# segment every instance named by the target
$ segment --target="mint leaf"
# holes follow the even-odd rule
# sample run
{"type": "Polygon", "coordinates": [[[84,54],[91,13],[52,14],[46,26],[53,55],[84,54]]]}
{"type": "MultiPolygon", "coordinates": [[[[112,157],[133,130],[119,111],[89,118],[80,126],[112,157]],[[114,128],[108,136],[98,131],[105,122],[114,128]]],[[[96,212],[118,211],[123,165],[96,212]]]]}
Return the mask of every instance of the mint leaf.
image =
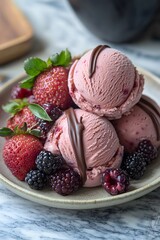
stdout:
{"type": "Polygon", "coordinates": [[[34,85],[35,77],[29,76],[29,77],[25,79],[20,82],[20,87],[23,88],[28,89],[32,89],[33,85],[34,85]]]}
{"type": "Polygon", "coordinates": [[[9,128],[3,127],[5,128],[1,128],[0,131],[0,136],[2,137],[11,136],[15,133],[9,128]]]}
{"type": "Polygon", "coordinates": [[[29,130],[29,134],[34,135],[32,136],[40,137],[41,135],[41,131],[37,129],[34,129],[30,131],[29,130]]]}
{"type": "Polygon", "coordinates": [[[36,104],[31,104],[28,106],[32,113],[37,117],[44,120],[48,121],[52,121],[52,120],[47,113],[40,105],[36,104]]]}
{"type": "Polygon", "coordinates": [[[2,107],[3,110],[8,113],[12,114],[13,116],[18,112],[22,110],[26,105],[27,107],[29,103],[28,102],[26,99],[17,99],[10,101],[10,102],[3,106],[2,107]]]}
{"type": "Polygon", "coordinates": [[[46,68],[47,70],[47,65],[45,61],[41,60],[40,58],[30,57],[32,58],[27,58],[29,59],[25,60],[24,64],[24,68],[27,74],[33,77],[37,76],[39,74],[45,70],[46,68]]]}
{"type": "Polygon", "coordinates": [[[59,55],[58,53],[51,56],[48,61],[50,60],[51,61],[53,66],[62,66],[67,67],[70,63],[72,59],[71,56],[71,54],[68,50],[67,48],[65,51],[61,51],[59,55]]]}

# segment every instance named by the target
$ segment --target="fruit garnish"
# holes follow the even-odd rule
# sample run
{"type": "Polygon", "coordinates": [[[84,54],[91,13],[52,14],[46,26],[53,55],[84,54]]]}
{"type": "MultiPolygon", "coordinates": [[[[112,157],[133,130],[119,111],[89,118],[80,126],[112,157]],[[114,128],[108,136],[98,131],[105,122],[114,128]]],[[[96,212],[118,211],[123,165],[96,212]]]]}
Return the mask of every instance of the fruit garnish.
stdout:
{"type": "Polygon", "coordinates": [[[129,182],[129,177],[126,172],[120,169],[107,169],[102,175],[102,185],[105,190],[110,194],[113,195],[117,195],[123,193],[127,191],[130,183],[129,182]]]}
{"type": "Polygon", "coordinates": [[[142,154],[143,154],[143,155],[146,159],[146,163],[148,164],[157,157],[158,153],[158,151],[156,147],[154,147],[150,140],[145,139],[141,141],[138,146],[136,150],[138,152],[142,154]]]}
{"type": "Polygon", "coordinates": [[[28,108],[33,114],[35,116],[41,119],[48,121],[52,121],[52,120],[44,109],[39,105],[35,103],[29,103],[27,99],[23,98],[25,99],[20,99],[10,100],[6,105],[2,106],[2,108],[5,112],[9,113],[13,116],[15,115],[26,107],[28,107],[28,108]]]}
{"type": "Polygon", "coordinates": [[[60,169],[62,166],[64,162],[64,160],[62,156],[60,155],[56,155],[51,153],[51,152],[44,150],[40,152],[36,159],[36,165],[37,169],[38,169],[42,172],[48,175],[53,173],[60,169]]]}
{"type": "Polygon", "coordinates": [[[29,89],[25,89],[20,87],[18,83],[17,85],[12,88],[11,94],[11,98],[14,99],[21,99],[30,97],[32,95],[32,91],[29,89]]]}
{"type": "Polygon", "coordinates": [[[53,190],[59,194],[64,196],[67,195],[68,195],[76,191],[82,186],[82,182],[81,178],[79,174],[73,170],[69,168],[70,169],[62,169],[57,172],[54,174],[50,176],[50,184],[53,190]]]}
{"type": "Polygon", "coordinates": [[[9,128],[5,127],[0,129],[0,137],[12,137],[18,135],[23,135],[21,134],[25,135],[27,134],[32,135],[36,137],[40,137],[41,135],[41,131],[38,129],[36,129],[28,128],[27,123],[24,123],[22,127],[17,127],[19,126],[14,127],[14,129],[13,130],[9,128]]]}
{"type": "Polygon", "coordinates": [[[64,112],[57,107],[55,107],[51,104],[44,104],[43,107],[52,120],[52,122],[49,122],[42,119],[38,119],[38,126],[41,131],[42,135],[42,138],[45,139],[46,139],[47,134],[52,127],[55,122],[63,113],[64,112]]]}
{"type": "Polygon", "coordinates": [[[21,81],[20,86],[22,88],[30,89],[33,87],[36,77],[41,73],[52,67],[57,66],[61,66],[66,67],[70,64],[72,59],[71,57],[71,53],[70,53],[67,48],[66,50],[60,52],[60,54],[57,53],[48,58],[48,60],[47,61],[43,61],[42,59],[34,57],[32,57],[28,59],[24,62],[24,68],[28,76],[27,78],[21,81]]]}
{"type": "Polygon", "coordinates": [[[46,175],[42,172],[38,170],[30,170],[32,171],[28,172],[25,178],[25,182],[29,185],[30,188],[37,190],[42,190],[47,184],[47,179],[46,175]]]}
{"type": "Polygon", "coordinates": [[[121,168],[126,171],[131,179],[139,180],[144,174],[145,172],[147,163],[146,162],[146,157],[141,153],[136,152],[132,153],[125,154],[122,163],[121,168]]]}
{"type": "Polygon", "coordinates": [[[7,166],[15,177],[22,181],[25,179],[26,175],[29,171],[35,167],[35,160],[37,156],[39,153],[43,148],[42,144],[37,137],[27,134],[20,134],[14,136],[7,141],[6,142],[3,149],[3,157],[5,162],[7,166]]]}

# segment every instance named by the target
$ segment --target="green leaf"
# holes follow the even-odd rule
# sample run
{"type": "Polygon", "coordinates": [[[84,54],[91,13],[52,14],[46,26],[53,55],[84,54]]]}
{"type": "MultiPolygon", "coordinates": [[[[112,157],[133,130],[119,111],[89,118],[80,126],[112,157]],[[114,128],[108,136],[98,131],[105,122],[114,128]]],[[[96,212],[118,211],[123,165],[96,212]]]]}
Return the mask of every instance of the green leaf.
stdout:
{"type": "Polygon", "coordinates": [[[20,87],[23,88],[28,89],[32,89],[33,85],[34,85],[35,77],[29,76],[29,77],[25,79],[20,82],[20,87]]]}
{"type": "Polygon", "coordinates": [[[52,121],[52,120],[47,113],[40,105],[36,104],[29,104],[29,106],[28,106],[32,113],[37,117],[44,120],[48,121],[52,121]]]}
{"type": "Polygon", "coordinates": [[[61,51],[60,54],[57,53],[53,55],[49,58],[52,63],[53,66],[62,66],[67,67],[70,63],[72,59],[71,56],[71,54],[68,50],[67,48],[65,51],[61,51]]]}
{"type": "Polygon", "coordinates": [[[1,128],[0,131],[0,136],[2,137],[11,136],[15,133],[9,128],[3,127],[5,128],[1,128]]]}
{"type": "Polygon", "coordinates": [[[40,137],[41,135],[41,131],[37,129],[32,129],[34,130],[29,131],[29,134],[33,135],[37,137],[40,137]]]}
{"type": "Polygon", "coordinates": [[[18,112],[22,110],[26,105],[27,107],[29,103],[28,102],[26,99],[14,99],[16,100],[11,100],[10,102],[3,106],[2,107],[3,110],[8,113],[12,114],[13,116],[18,112]]]}
{"type": "Polygon", "coordinates": [[[18,103],[14,101],[11,101],[5,105],[2,106],[2,109],[6,112],[14,115],[15,114],[16,114],[19,107],[19,104],[18,103]]]}
{"type": "Polygon", "coordinates": [[[29,59],[25,60],[24,64],[24,68],[27,74],[33,77],[37,76],[39,74],[46,69],[47,69],[47,63],[39,58],[31,57],[32,58],[27,58],[29,59]]]}

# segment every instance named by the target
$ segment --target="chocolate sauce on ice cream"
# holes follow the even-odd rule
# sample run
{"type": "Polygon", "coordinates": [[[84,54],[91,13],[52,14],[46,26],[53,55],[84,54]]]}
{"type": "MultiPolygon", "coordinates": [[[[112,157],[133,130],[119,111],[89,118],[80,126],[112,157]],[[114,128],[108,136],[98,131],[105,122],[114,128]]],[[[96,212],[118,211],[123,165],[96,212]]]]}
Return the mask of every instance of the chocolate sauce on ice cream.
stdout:
{"type": "Polygon", "coordinates": [[[160,138],[160,113],[159,108],[160,107],[156,106],[156,102],[154,105],[154,103],[151,99],[146,96],[143,95],[138,104],[151,118],[154,124],[157,134],[157,139],[159,142],[160,138]]]}
{"type": "Polygon", "coordinates": [[[95,72],[96,68],[96,63],[99,55],[101,51],[105,49],[106,48],[111,48],[107,45],[100,45],[98,46],[94,49],[93,49],[90,60],[89,65],[89,78],[91,78],[95,72]]]}
{"type": "Polygon", "coordinates": [[[83,135],[82,135],[84,128],[84,126],[82,122],[82,118],[81,117],[80,122],[78,122],[73,108],[70,108],[65,111],[65,112],[67,119],[68,125],[68,129],[69,135],[73,149],[77,162],[78,167],[83,181],[84,183],[86,180],[86,166],[84,154],[83,143],[83,138],[82,140],[83,135]]]}

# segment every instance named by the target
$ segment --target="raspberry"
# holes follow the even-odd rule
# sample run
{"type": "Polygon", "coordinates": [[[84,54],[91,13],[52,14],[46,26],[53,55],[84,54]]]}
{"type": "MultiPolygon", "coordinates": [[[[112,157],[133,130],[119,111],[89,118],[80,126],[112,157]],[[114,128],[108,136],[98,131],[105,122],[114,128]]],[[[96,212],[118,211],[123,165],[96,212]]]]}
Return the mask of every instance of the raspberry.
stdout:
{"type": "Polygon", "coordinates": [[[102,185],[105,190],[112,195],[117,195],[123,193],[127,191],[129,186],[129,177],[126,172],[120,169],[107,169],[102,175],[102,185]]]}
{"type": "Polygon", "coordinates": [[[82,185],[82,181],[80,175],[76,172],[69,168],[70,169],[62,169],[57,172],[53,175],[50,176],[50,184],[53,190],[57,192],[58,194],[63,195],[63,196],[68,195],[78,190],[82,185]]]}
{"type": "Polygon", "coordinates": [[[137,148],[137,152],[141,153],[146,159],[146,163],[148,164],[157,157],[158,153],[157,148],[153,146],[150,140],[144,139],[146,140],[142,140],[139,144],[137,148]]]}
{"type": "Polygon", "coordinates": [[[11,98],[14,99],[21,99],[26,98],[32,95],[32,90],[21,88],[20,87],[18,83],[16,86],[12,88],[11,94],[11,98]]]}
{"type": "Polygon", "coordinates": [[[135,152],[131,154],[126,154],[122,162],[122,164],[121,168],[126,171],[131,179],[133,179],[137,180],[141,178],[143,176],[146,169],[146,159],[143,155],[143,154],[136,152],[135,152]]]}
{"type": "Polygon", "coordinates": [[[28,184],[30,188],[37,190],[42,190],[47,184],[47,178],[45,174],[38,170],[32,170],[28,173],[27,174],[25,180],[28,184]]]}
{"type": "Polygon", "coordinates": [[[36,165],[39,170],[44,173],[48,175],[52,173],[53,173],[61,168],[64,161],[65,160],[61,157],[63,156],[57,155],[53,155],[51,152],[44,150],[40,152],[36,159],[36,165]]]}

